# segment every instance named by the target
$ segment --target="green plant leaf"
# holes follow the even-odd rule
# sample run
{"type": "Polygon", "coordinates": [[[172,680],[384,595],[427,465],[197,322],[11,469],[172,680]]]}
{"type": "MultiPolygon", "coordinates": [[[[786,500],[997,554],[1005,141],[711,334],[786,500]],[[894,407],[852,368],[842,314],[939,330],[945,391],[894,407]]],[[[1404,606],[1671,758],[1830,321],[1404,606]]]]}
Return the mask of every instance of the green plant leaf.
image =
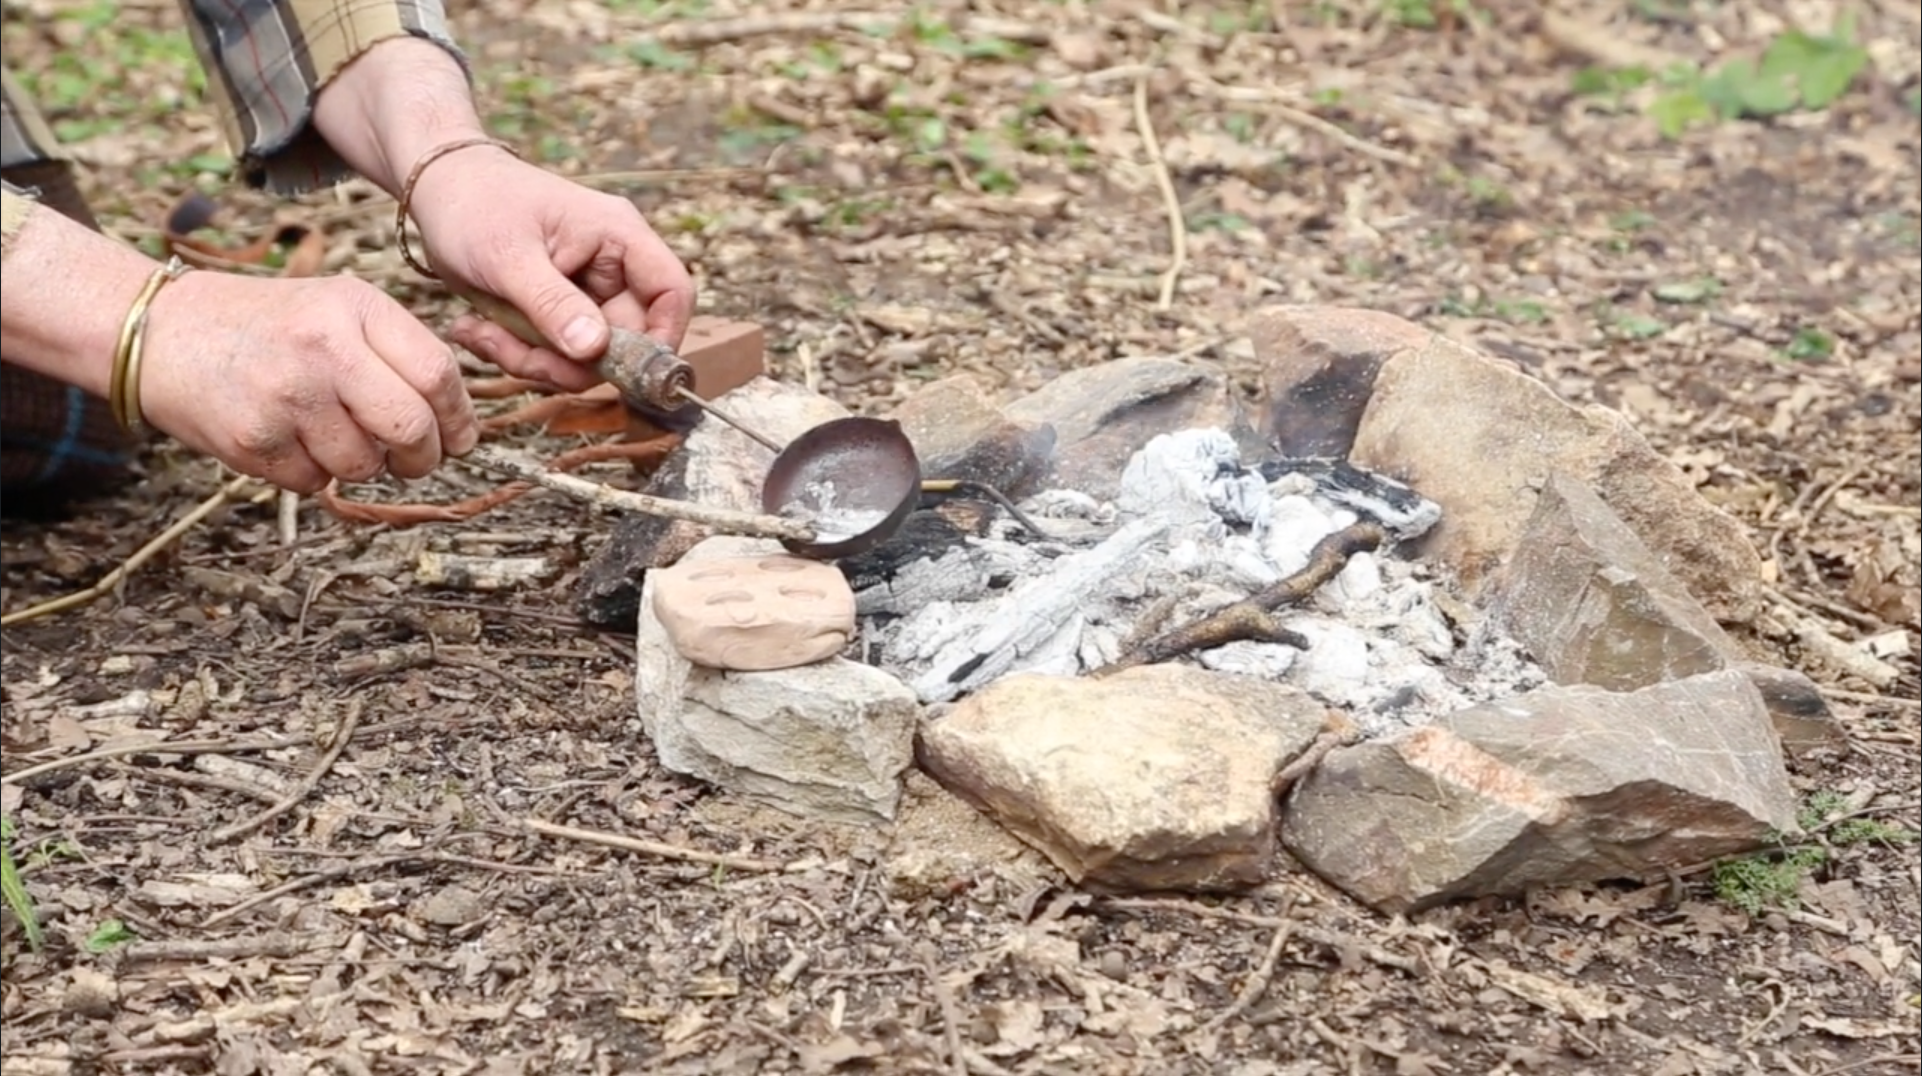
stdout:
{"type": "Polygon", "coordinates": [[[90,932],[85,942],[85,947],[88,952],[97,954],[105,952],[119,945],[135,940],[137,936],[119,919],[110,919],[102,922],[90,932]]]}
{"type": "Polygon", "coordinates": [[[30,950],[37,952],[43,947],[44,939],[33,900],[25,888],[13,855],[12,844],[13,830],[11,819],[2,819],[0,823],[0,896],[21,921],[30,950]]]}
{"type": "Polygon", "coordinates": [[[1699,91],[1692,88],[1682,88],[1660,95],[1649,107],[1649,114],[1656,122],[1663,137],[1672,140],[1678,138],[1692,126],[1715,119],[1716,111],[1699,91]]]}

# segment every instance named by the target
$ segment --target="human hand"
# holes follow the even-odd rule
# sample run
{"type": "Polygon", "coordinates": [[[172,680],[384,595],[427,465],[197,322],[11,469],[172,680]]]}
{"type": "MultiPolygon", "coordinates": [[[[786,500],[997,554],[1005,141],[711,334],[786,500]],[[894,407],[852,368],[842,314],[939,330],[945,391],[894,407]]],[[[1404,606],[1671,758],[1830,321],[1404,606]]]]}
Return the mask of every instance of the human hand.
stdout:
{"type": "Polygon", "coordinates": [[[625,198],[598,192],[519,160],[497,148],[479,147],[450,153],[422,172],[409,203],[431,268],[454,287],[476,289],[505,300],[561,352],[530,346],[500,325],[477,316],[463,316],[448,331],[456,341],[511,373],[579,392],[601,380],[591,365],[607,348],[611,326],[644,332],[670,347],[679,347],[692,313],[694,288],[686,268],[625,198]]]}
{"type": "Polygon", "coordinates": [[[318,491],[331,481],[366,482],[385,470],[406,479],[427,475],[448,455],[464,455],[478,441],[478,424],[449,347],[394,300],[373,286],[351,278],[260,279],[203,271],[189,273],[161,289],[149,309],[139,388],[142,411],[150,424],[239,471],[302,494],[318,491]]]}

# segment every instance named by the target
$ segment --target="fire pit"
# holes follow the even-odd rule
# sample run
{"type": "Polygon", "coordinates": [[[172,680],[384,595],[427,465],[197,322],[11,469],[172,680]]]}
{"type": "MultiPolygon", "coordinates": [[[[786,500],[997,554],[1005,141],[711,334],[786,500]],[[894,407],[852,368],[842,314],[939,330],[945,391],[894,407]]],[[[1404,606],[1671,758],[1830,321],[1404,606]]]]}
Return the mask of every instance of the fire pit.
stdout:
{"type": "MultiPolygon", "coordinates": [[[[1755,561],[1735,523],[1707,504],[1614,413],[1566,404],[1532,378],[1400,320],[1364,311],[1287,308],[1256,318],[1250,337],[1268,382],[1252,415],[1207,366],[1136,359],[1074,372],[1003,408],[962,381],[931,386],[897,412],[930,475],[1002,488],[1046,534],[1037,536],[987,499],[929,495],[892,540],[840,565],[853,601],[852,635],[840,654],[784,669],[725,671],[688,662],[653,609],[656,568],[776,549],[635,520],[589,575],[588,608],[607,608],[635,578],[640,718],[666,766],[801,815],[848,821],[893,820],[905,772],[916,765],[1088,887],[1234,889],[1264,880],[1294,861],[1385,911],[1554,883],[1648,874],[1755,847],[1794,822],[1783,753],[1833,741],[1819,695],[1798,673],[1749,664],[1696,594],[1737,618],[1755,561]]],[[[753,445],[724,428],[700,428],[654,483],[659,495],[752,505],[753,445]]],[[[731,392],[729,405],[782,438],[839,410],[810,392],[764,380],[731,392]]]]}

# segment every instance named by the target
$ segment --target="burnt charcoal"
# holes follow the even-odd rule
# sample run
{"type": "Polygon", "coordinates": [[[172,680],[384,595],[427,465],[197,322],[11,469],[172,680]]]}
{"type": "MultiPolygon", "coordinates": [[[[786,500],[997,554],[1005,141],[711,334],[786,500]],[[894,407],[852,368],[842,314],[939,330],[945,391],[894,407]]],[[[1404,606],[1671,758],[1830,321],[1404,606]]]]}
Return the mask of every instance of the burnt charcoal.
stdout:
{"type": "Polygon", "coordinates": [[[843,559],[838,563],[855,592],[890,582],[906,565],[938,558],[952,548],[962,545],[967,538],[984,536],[996,515],[995,506],[975,501],[942,498],[938,495],[924,495],[921,506],[907,517],[901,528],[893,537],[865,553],[843,559]]]}
{"type": "Polygon", "coordinates": [[[1302,475],[1312,480],[1318,493],[1364,518],[1378,523],[1401,540],[1410,540],[1424,534],[1439,521],[1440,507],[1401,482],[1360,468],[1343,459],[1296,457],[1284,457],[1260,465],[1259,474],[1270,483],[1290,474],[1302,475]]]}

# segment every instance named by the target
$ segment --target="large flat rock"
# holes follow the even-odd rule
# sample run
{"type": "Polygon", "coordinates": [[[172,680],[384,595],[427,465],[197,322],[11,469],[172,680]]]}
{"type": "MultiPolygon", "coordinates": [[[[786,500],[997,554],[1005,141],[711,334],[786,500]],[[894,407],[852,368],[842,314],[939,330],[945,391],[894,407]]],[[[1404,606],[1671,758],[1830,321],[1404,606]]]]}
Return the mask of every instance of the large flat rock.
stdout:
{"type": "Polygon", "coordinates": [[[1261,883],[1275,867],[1273,779],[1282,767],[1306,747],[1321,729],[1326,710],[1303,692],[1260,680],[1177,665],[1135,667],[1102,679],[1026,674],[1006,677],[958,703],[946,716],[928,722],[921,735],[920,762],[939,782],[1042,851],[1076,883],[1113,890],[1228,890],[1261,883]]]}
{"type": "Polygon", "coordinates": [[[1433,725],[1335,750],[1293,790],[1285,806],[1280,838],[1305,865],[1352,896],[1386,913],[1413,912],[1448,900],[1610,879],[1662,877],[1664,872],[1767,846],[1774,833],[1794,830],[1795,800],[1763,694],[1745,672],[1727,669],[1623,693],[1585,686],[1547,688],[1452,714],[1433,725]]]}

